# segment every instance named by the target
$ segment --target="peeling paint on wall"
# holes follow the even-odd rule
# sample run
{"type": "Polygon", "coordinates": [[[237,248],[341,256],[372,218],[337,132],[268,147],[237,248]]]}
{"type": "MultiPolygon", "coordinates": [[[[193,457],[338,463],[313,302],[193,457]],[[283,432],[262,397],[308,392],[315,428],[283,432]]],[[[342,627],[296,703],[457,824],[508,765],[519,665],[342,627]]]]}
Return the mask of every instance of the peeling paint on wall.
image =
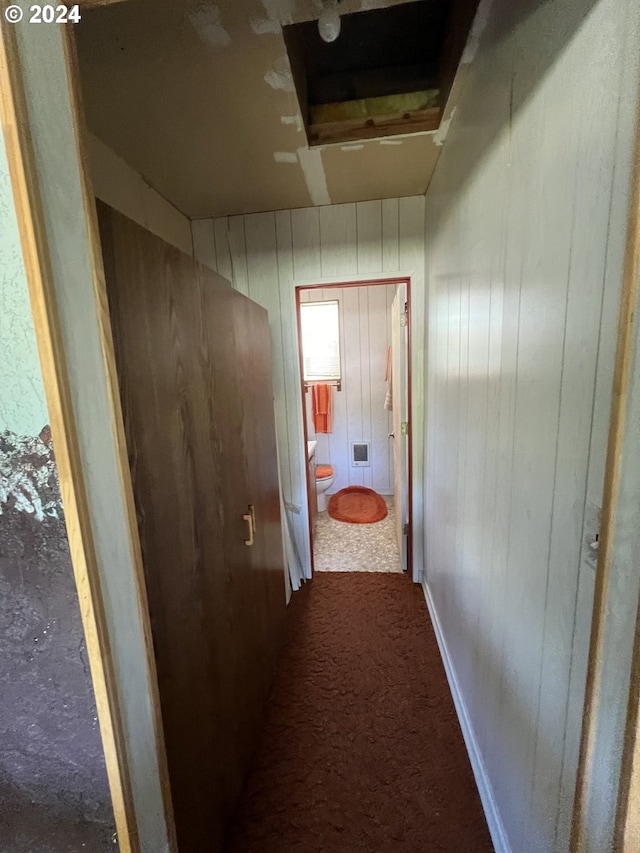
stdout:
{"type": "Polygon", "coordinates": [[[200,39],[204,43],[218,48],[227,46],[232,42],[229,34],[223,26],[221,20],[221,12],[218,6],[205,4],[189,14],[189,19],[200,39]]]}
{"type": "Polygon", "coordinates": [[[292,23],[295,4],[295,0],[262,0],[262,5],[265,11],[265,17],[253,16],[250,21],[252,31],[258,35],[267,34],[277,34],[281,32],[281,27],[292,23]]]}
{"type": "Polygon", "coordinates": [[[271,68],[264,76],[265,81],[274,89],[289,92],[295,92],[295,87],[293,77],[288,59],[284,55],[275,60],[271,68]]]}
{"type": "Polygon", "coordinates": [[[281,116],[281,123],[284,125],[294,125],[297,131],[302,131],[303,127],[303,123],[301,115],[297,114],[298,115],[285,115],[281,116]]]}
{"type": "Polygon", "coordinates": [[[435,132],[433,140],[435,145],[442,146],[445,140],[452,120],[456,111],[456,107],[454,107],[446,120],[442,120],[440,126],[436,132],[435,132]]]}
{"type": "Polygon", "coordinates": [[[316,149],[311,149],[302,147],[297,150],[299,160],[302,167],[308,191],[313,205],[326,205],[331,204],[324,168],[320,151],[316,149]]]}
{"type": "Polygon", "coordinates": [[[274,152],[274,161],[281,163],[298,163],[298,157],[296,153],[292,152],[274,152]]]}
{"type": "Polygon", "coordinates": [[[47,517],[62,518],[62,507],[50,428],[46,425],[37,437],[21,436],[7,430],[0,433],[0,516],[9,507],[33,516],[36,520],[42,522],[47,517]]]}

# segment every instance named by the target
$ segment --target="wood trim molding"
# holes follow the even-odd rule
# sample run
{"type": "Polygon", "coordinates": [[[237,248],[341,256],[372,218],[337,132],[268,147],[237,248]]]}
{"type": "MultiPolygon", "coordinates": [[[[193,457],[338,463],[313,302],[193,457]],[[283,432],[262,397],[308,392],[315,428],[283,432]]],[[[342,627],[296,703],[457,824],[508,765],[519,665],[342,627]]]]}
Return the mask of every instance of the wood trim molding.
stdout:
{"type": "MultiPolygon", "coordinates": [[[[117,832],[121,853],[139,853],[139,843],[127,764],[122,723],[108,635],[71,395],[65,364],[66,360],[57,309],[50,258],[21,72],[15,27],[0,27],[0,114],[5,141],[32,312],[51,427],[55,442],[56,458],[69,542],[96,702],[117,832]]],[[[0,10],[7,4],[2,0],[0,10]]]]}
{"type": "Polygon", "coordinates": [[[630,682],[630,693],[624,739],[624,746],[614,840],[614,849],[620,853],[632,853],[637,850],[637,844],[640,837],[640,672],[640,609],[636,621],[632,666],[630,682]]]}
{"type": "Polygon", "coordinates": [[[177,852],[177,841],[162,720],[158,681],[151,629],[143,561],[133,491],[119,387],[102,252],[95,200],[91,181],[87,142],[88,135],[82,102],[79,68],[73,25],[68,25],[65,29],[64,47],[69,83],[78,160],[80,167],[84,210],[89,239],[94,289],[99,310],[98,320],[102,350],[108,384],[108,392],[112,430],[117,448],[118,472],[126,507],[129,539],[135,570],[136,595],[140,619],[143,629],[149,678],[147,687],[151,703],[162,794],[171,853],[177,852]]]}
{"type": "MultiPolygon", "coordinates": [[[[601,519],[600,547],[596,578],[581,743],[574,806],[570,850],[576,853],[586,848],[585,815],[595,741],[595,702],[599,693],[604,664],[604,628],[608,618],[607,605],[622,468],[625,433],[634,344],[639,329],[635,312],[638,302],[640,283],[640,102],[636,120],[636,138],[634,150],[618,331],[601,519]]],[[[637,750],[636,733],[638,722],[638,692],[640,688],[640,615],[639,611],[634,645],[623,758],[618,796],[618,810],[615,835],[615,850],[625,850],[625,827],[630,791],[640,789],[640,763],[634,755],[637,750]]]]}
{"type": "Polygon", "coordinates": [[[404,134],[434,132],[439,128],[442,117],[442,110],[438,107],[422,110],[415,110],[388,116],[377,116],[339,121],[310,124],[308,128],[309,143],[311,147],[333,144],[352,142],[368,139],[404,134]]]}
{"type": "MultiPolygon", "coordinates": [[[[624,400],[615,423],[617,439],[615,449],[616,474],[618,478],[621,461],[620,446],[623,434],[623,419],[625,415],[634,338],[637,343],[640,330],[637,313],[640,290],[640,100],[639,96],[636,123],[636,137],[628,229],[625,255],[624,282],[624,301],[620,327],[621,374],[616,373],[615,391],[619,391],[624,400]]],[[[640,674],[640,605],[636,617],[629,698],[626,721],[614,845],[614,849],[629,852],[636,849],[640,835],[640,674]]]]}

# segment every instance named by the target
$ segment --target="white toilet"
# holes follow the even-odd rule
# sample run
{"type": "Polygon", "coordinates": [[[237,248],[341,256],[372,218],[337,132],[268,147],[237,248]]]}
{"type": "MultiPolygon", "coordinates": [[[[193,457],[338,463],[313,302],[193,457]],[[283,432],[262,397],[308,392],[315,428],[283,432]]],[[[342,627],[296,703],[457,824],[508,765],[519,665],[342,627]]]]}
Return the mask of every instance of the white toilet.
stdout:
{"type": "Polygon", "coordinates": [[[316,466],[316,478],[317,506],[318,512],[323,512],[327,510],[327,492],[334,482],[335,474],[333,467],[326,464],[320,464],[316,466]]]}

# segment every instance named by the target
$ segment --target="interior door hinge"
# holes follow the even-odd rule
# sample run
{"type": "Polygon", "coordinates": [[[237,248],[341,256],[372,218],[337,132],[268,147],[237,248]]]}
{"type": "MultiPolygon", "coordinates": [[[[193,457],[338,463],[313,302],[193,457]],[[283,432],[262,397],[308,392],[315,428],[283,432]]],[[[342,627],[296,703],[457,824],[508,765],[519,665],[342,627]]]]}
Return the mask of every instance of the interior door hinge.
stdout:
{"type": "Polygon", "coordinates": [[[408,306],[406,302],[405,302],[403,311],[400,316],[400,323],[401,327],[406,327],[408,324],[408,306]]]}
{"type": "Polygon", "coordinates": [[[401,425],[401,434],[404,435],[408,435],[409,431],[409,422],[402,422],[401,425]]]}
{"type": "Polygon", "coordinates": [[[410,527],[408,522],[403,524],[403,535],[408,535],[410,527]]]}

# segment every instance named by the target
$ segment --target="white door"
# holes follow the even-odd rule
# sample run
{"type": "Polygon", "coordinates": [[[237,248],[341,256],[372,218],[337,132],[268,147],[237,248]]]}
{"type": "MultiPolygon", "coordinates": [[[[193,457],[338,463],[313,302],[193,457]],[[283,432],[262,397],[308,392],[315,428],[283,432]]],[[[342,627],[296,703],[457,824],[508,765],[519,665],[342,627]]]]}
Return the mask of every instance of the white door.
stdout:
{"type": "Polygon", "coordinates": [[[393,442],[394,474],[394,498],[396,534],[403,572],[407,570],[408,560],[408,526],[409,522],[408,511],[408,428],[407,333],[407,317],[406,284],[398,285],[392,308],[392,393],[393,431],[391,435],[393,442]]]}

